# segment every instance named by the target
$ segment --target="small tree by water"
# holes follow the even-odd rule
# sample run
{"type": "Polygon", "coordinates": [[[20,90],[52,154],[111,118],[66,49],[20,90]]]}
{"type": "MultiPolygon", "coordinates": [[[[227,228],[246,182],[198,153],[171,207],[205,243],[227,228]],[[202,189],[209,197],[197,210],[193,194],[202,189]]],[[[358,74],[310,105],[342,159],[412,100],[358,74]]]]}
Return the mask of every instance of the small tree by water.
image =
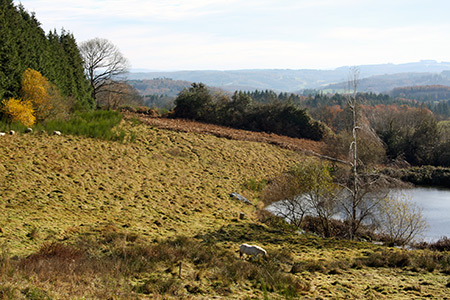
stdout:
{"type": "Polygon", "coordinates": [[[402,246],[411,242],[426,230],[427,224],[423,216],[421,208],[404,194],[399,194],[395,195],[390,195],[383,200],[380,205],[378,214],[379,218],[379,231],[386,236],[389,244],[402,246]]]}

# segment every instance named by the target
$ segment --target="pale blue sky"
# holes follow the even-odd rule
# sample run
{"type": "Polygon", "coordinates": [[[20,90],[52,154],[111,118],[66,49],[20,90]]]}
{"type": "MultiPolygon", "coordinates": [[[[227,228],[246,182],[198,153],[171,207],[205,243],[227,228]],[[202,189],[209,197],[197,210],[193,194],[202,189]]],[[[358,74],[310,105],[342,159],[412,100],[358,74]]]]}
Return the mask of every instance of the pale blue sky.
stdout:
{"type": "Polygon", "coordinates": [[[154,70],[257,69],[271,68],[292,69],[312,68],[317,69],[330,69],[345,65],[412,62],[427,59],[450,62],[450,0],[310,0],[146,0],[21,0],[14,3],[22,3],[28,11],[34,12],[46,31],[55,28],[59,30],[63,27],[74,34],[78,42],[97,37],[107,38],[116,45],[130,61],[133,69],[142,68],[154,70]]]}

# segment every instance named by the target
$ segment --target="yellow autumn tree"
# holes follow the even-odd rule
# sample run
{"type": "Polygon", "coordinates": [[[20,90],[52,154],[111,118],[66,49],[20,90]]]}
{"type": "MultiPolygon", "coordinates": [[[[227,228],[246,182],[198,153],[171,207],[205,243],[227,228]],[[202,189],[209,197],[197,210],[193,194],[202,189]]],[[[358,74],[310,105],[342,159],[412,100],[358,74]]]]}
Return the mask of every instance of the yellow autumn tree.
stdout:
{"type": "Polygon", "coordinates": [[[39,120],[44,120],[51,114],[53,106],[52,103],[52,97],[50,93],[51,84],[46,77],[45,77],[39,72],[29,68],[22,74],[22,82],[21,93],[24,101],[31,103],[33,108],[35,117],[39,120]]]}
{"type": "Polygon", "coordinates": [[[36,121],[32,104],[31,102],[13,98],[11,98],[2,100],[2,109],[5,114],[10,117],[13,122],[19,122],[27,126],[32,126],[36,121]]]}

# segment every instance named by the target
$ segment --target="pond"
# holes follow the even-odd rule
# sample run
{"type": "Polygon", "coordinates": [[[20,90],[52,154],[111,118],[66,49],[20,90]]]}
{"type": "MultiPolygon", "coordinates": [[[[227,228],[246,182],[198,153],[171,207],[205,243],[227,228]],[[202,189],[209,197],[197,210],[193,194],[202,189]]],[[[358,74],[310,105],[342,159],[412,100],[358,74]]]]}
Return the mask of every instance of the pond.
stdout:
{"type": "Polygon", "coordinates": [[[417,187],[403,192],[408,196],[410,196],[413,201],[423,208],[423,214],[429,226],[423,237],[425,241],[435,241],[444,236],[450,237],[450,189],[446,189],[422,187],[417,187]]]}
{"type": "MultiPolygon", "coordinates": [[[[416,188],[392,192],[395,193],[399,192],[404,194],[409,199],[415,202],[422,210],[423,215],[429,227],[425,231],[422,236],[417,236],[415,239],[419,241],[423,240],[429,242],[436,241],[444,236],[450,237],[450,189],[445,189],[433,187],[414,187],[416,188]]],[[[286,213],[286,211],[283,206],[277,205],[283,202],[279,202],[269,206],[266,209],[278,215],[282,215],[286,213]]],[[[290,207],[290,210],[297,210],[298,208],[290,207]]]]}

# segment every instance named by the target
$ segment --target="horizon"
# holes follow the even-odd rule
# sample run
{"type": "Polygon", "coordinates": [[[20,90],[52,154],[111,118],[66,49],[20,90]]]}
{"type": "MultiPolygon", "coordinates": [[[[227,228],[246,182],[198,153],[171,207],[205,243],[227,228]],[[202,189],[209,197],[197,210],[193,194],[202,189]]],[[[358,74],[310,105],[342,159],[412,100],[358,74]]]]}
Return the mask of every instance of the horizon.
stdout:
{"type": "Polygon", "coordinates": [[[450,68],[450,61],[440,61],[429,59],[421,59],[423,60],[401,63],[397,64],[393,63],[368,64],[364,64],[356,66],[351,66],[347,65],[339,66],[335,68],[325,68],[321,69],[315,68],[304,68],[300,69],[286,68],[262,68],[240,69],[185,69],[163,70],[152,69],[138,68],[131,68],[128,72],[135,73],[147,73],[145,72],[154,73],[159,73],[168,72],[166,73],[175,72],[195,72],[197,71],[202,72],[215,71],[219,72],[234,71],[253,71],[276,70],[301,71],[305,70],[312,71],[335,71],[339,69],[346,68],[358,67],[358,68],[362,67],[383,66],[398,66],[412,64],[428,63],[443,64],[449,64],[449,70],[450,68]]]}
{"type": "Polygon", "coordinates": [[[189,70],[252,70],[256,69],[331,70],[344,66],[387,64],[400,64],[424,60],[449,61],[450,41],[445,38],[450,30],[450,22],[446,13],[450,7],[450,3],[442,0],[425,2],[416,0],[411,1],[401,0],[397,1],[319,0],[314,2],[303,0],[246,0],[242,1],[232,0],[152,0],[148,1],[128,0],[83,0],[74,2],[66,0],[14,0],[15,5],[22,4],[28,12],[34,12],[45,32],[64,29],[73,33],[78,43],[97,37],[106,38],[116,45],[130,62],[133,69],[157,70],[162,72],[189,70]]]}

